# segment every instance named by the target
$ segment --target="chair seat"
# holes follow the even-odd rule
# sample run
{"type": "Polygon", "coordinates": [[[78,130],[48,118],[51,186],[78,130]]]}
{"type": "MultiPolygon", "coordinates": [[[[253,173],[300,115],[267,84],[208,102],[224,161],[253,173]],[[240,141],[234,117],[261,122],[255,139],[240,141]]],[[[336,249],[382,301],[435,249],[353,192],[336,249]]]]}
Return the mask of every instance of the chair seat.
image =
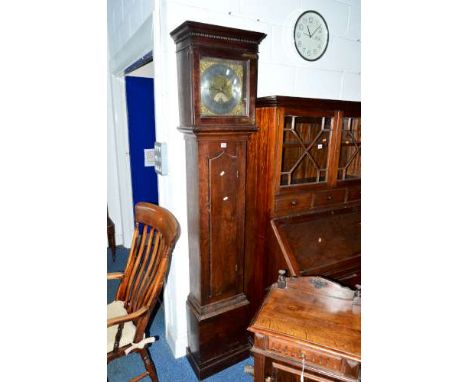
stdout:
{"type": "MultiPolygon", "coordinates": [[[[135,336],[136,328],[132,321],[125,323],[122,331],[122,335],[119,344],[120,348],[133,342],[135,336]]],[[[107,319],[109,319],[121,316],[127,315],[127,311],[124,307],[124,302],[116,300],[111,303],[107,305],[107,319]]],[[[115,338],[117,331],[119,325],[115,325],[107,328],[107,351],[108,353],[112,351],[114,346],[115,338]]]]}

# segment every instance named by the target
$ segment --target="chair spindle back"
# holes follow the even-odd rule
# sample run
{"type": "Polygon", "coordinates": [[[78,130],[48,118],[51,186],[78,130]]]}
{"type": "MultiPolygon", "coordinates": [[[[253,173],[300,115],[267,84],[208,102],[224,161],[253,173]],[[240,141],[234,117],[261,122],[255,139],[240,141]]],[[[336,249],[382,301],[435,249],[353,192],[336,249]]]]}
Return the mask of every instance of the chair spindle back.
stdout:
{"type": "Polygon", "coordinates": [[[138,203],[135,208],[135,228],[129,255],[123,278],[117,292],[116,299],[124,302],[128,313],[132,313],[143,307],[147,307],[152,310],[162,287],[168,266],[169,266],[171,253],[179,234],[179,226],[174,216],[167,209],[148,203],[138,203]]]}

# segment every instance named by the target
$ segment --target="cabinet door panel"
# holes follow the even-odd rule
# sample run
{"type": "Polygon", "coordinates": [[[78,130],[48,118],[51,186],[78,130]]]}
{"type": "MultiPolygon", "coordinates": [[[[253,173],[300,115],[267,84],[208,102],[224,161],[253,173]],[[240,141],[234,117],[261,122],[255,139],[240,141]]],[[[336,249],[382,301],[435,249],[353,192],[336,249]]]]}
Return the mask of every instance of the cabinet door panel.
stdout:
{"type": "Polygon", "coordinates": [[[356,118],[344,117],[342,121],[341,132],[341,139],[338,169],[338,180],[344,180],[359,179],[361,176],[361,118],[356,118]]]}
{"type": "Polygon", "coordinates": [[[288,186],[300,184],[306,184],[323,183],[327,181],[328,175],[328,158],[331,128],[333,122],[331,117],[306,117],[286,116],[284,124],[281,159],[281,171],[280,186],[288,186]]]}

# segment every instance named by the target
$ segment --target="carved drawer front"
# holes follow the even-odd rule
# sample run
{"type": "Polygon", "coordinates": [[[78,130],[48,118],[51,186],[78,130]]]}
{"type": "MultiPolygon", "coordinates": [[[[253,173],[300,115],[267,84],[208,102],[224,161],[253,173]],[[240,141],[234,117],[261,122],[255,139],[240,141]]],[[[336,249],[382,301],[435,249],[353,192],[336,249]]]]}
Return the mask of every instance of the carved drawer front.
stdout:
{"type": "Polygon", "coordinates": [[[296,344],[269,337],[269,350],[285,357],[294,359],[298,362],[301,362],[304,356],[306,364],[307,364],[313,367],[318,367],[332,372],[337,375],[342,375],[353,378],[358,378],[360,373],[360,362],[351,360],[316,350],[302,347],[296,344]]]}
{"type": "Polygon", "coordinates": [[[304,356],[305,362],[314,366],[318,366],[330,370],[341,373],[343,360],[342,358],[314,350],[302,348],[294,344],[276,339],[270,338],[269,345],[270,350],[287,357],[296,359],[299,363],[304,356]]]}
{"type": "Polygon", "coordinates": [[[345,189],[340,189],[336,190],[321,191],[316,193],[314,199],[313,206],[318,207],[336,204],[339,203],[343,203],[345,199],[346,191],[345,189]]]}
{"type": "Polygon", "coordinates": [[[300,211],[310,209],[312,202],[312,194],[297,194],[295,195],[281,196],[276,199],[275,211],[278,213],[282,213],[284,212],[289,213],[293,213],[296,211],[300,211]]]}

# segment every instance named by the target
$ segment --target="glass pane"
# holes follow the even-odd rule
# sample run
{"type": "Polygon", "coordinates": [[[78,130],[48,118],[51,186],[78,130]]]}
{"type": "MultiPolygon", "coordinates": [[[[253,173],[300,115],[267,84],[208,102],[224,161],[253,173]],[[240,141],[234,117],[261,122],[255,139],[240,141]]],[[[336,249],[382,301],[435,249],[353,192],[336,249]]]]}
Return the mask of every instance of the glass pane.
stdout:
{"type": "Polygon", "coordinates": [[[328,148],[331,126],[331,118],[327,117],[304,117],[286,116],[283,137],[283,145],[281,171],[281,185],[287,185],[325,182],[327,179],[327,168],[328,148]]]}
{"type": "Polygon", "coordinates": [[[361,177],[361,118],[350,118],[346,117],[343,118],[342,131],[338,175],[338,180],[357,179],[361,177]]]}
{"type": "Polygon", "coordinates": [[[289,175],[287,174],[285,175],[281,175],[281,184],[289,184],[289,175]]]}

